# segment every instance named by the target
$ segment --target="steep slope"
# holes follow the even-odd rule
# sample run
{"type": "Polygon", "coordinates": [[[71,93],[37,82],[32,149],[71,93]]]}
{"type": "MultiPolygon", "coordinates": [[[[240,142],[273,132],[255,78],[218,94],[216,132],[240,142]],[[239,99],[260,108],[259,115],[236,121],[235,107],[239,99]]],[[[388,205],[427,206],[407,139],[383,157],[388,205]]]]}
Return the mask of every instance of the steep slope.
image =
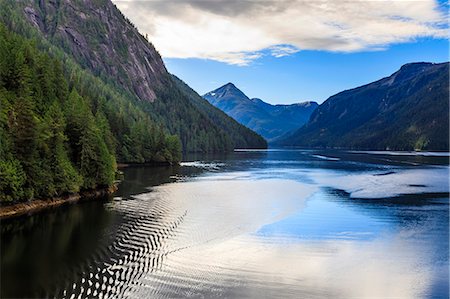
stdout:
{"type": "Polygon", "coordinates": [[[178,88],[186,95],[198,110],[208,116],[209,120],[224,131],[230,136],[234,136],[234,143],[236,148],[263,148],[267,147],[267,142],[258,134],[246,127],[242,125],[219,109],[210,104],[208,101],[203,98],[181,80],[175,76],[173,76],[173,80],[177,83],[178,88]],[[256,139],[258,142],[254,143],[256,139]]]}
{"type": "Polygon", "coordinates": [[[169,163],[181,161],[181,145],[177,136],[167,136],[164,130],[151,121],[147,115],[129,103],[122,101],[120,97],[93,76],[77,68],[73,68],[70,76],[64,74],[61,61],[50,57],[47,53],[38,49],[34,42],[11,32],[0,22],[0,202],[23,201],[38,198],[47,198],[98,188],[109,188],[115,180],[116,161],[127,162],[169,163]]]}
{"type": "MultiPolygon", "coordinates": [[[[315,102],[309,101],[287,105],[279,104],[275,105],[271,105],[260,100],[261,99],[250,99],[254,102],[256,102],[268,112],[277,120],[280,133],[289,132],[300,127],[309,121],[310,116],[313,112],[319,105],[315,102]]],[[[280,136],[279,134],[276,136],[280,136]]]]}
{"type": "Polygon", "coordinates": [[[336,147],[360,149],[423,150],[449,150],[449,63],[411,63],[402,66],[400,70],[390,76],[364,86],[342,92],[331,97],[317,108],[306,125],[288,137],[280,141],[279,144],[312,147],[336,147]]]}
{"type": "MultiPolygon", "coordinates": [[[[99,78],[149,115],[155,121],[162,124],[170,133],[179,135],[185,151],[220,151],[232,149],[235,145],[235,136],[239,139],[244,136],[229,135],[216,126],[205,114],[198,110],[184,93],[179,89],[166,69],[160,56],[152,46],[109,0],[67,0],[41,1],[25,0],[16,2],[4,0],[0,0],[0,9],[1,19],[9,29],[27,37],[37,39],[40,47],[45,49],[52,55],[59,55],[63,60],[70,59],[99,78]],[[66,55],[61,55],[61,51],[66,55]]],[[[261,139],[249,137],[248,143],[252,145],[260,144],[261,139]]]]}
{"type": "Polygon", "coordinates": [[[24,9],[26,18],[48,38],[60,44],[63,48],[71,53],[82,66],[92,69],[96,75],[111,76],[125,89],[134,93],[142,100],[152,101],[156,99],[155,89],[162,85],[162,80],[167,72],[161,58],[153,46],[138,33],[110,1],[83,1],[60,0],[56,1],[39,1],[39,6],[27,4],[24,9]]]}
{"type": "Polygon", "coordinates": [[[231,82],[221,87],[202,96],[213,105],[220,109],[239,122],[244,125],[260,134],[269,141],[273,141],[274,139],[300,127],[308,121],[310,115],[318,105],[316,102],[307,102],[289,105],[272,105],[256,98],[250,99],[231,82]]]}

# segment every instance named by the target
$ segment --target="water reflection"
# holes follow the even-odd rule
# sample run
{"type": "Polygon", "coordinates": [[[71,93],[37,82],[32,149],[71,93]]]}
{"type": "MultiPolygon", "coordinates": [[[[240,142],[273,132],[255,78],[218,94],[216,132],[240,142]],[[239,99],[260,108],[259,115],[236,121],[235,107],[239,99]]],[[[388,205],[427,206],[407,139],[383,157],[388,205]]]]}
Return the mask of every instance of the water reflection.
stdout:
{"type": "Polygon", "coordinates": [[[67,269],[75,268],[86,259],[91,257],[96,248],[101,247],[105,236],[105,230],[113,224],[114,220],[112,213],[104,208],[102,202],[87,202],[80,205],[73,205],[27,217],[1,223],[1,287],[2,297],[42,297],[46,290],[52,289],[56,281],[60,282],[61,276],[68,276],[67,269]]]}
{"type": "Polygon", "coordinates": [[[2,297],[106,297],[110,298],[197,297],[237,297],[241,298],[280,297],[317,297],[362,298],[366,297],[431,298],[448,297],[449,208],[448,203],[448,157],[437,155],[401,155],[386,153],[286,150],[244,151],[226,155],[196,156],[187,157],[181,167],[129,168],[125,170],[125,178],[113,200],[106,202],[88,202],[2,223],[1,268],[2,297]]]}

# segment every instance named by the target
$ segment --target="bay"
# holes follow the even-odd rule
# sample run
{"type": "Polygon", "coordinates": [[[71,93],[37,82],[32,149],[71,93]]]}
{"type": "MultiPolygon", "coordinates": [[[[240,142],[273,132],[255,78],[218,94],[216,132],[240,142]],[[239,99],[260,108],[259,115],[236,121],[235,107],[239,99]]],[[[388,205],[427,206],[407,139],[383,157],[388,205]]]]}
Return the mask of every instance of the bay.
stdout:
{"type": "Polygon", "coordinates": [[[266,150],[241,150],[227,155],[188,155],[178,167],[134,167],[125,169],[125,179],[110,200],[76,204],[1,223],[1,297],[130,298],[173,298],[196,297],[261,298],[387,298],[447,298],[449,294],[449,184],[449,153],[367,152],[270,149],[266,150]]]}

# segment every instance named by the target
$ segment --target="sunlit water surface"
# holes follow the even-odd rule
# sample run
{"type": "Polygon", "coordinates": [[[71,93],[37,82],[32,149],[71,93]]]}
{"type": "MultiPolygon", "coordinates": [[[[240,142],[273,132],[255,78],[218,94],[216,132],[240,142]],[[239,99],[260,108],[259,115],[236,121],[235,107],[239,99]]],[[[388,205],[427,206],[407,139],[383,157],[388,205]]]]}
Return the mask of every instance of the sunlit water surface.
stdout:
{"type": "Polygon", "coordinates": [[[108,201],[85,202],[19,219],[1,222],[1,297],[132,298],[178,298],[182,297],[275,298],[447,298],[449,294],[449,217],[448,154],[435,153],[357,152],[283,150],[239,151],[225,156],[187,157],[180,167],[152,168],[128,168],[117,193],[108,201]]]}

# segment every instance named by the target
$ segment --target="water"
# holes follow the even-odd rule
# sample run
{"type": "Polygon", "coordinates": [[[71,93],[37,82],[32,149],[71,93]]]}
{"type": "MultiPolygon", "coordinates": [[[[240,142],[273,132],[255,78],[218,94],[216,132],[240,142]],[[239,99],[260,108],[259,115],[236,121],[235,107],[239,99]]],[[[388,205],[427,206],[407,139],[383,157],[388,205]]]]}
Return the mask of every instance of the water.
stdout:
{"type": "Polygon", "coordinates": [[[190,157],[179,167],[153,168],[128,168],[118,191],[111,200],[80,203],[1,223],[1,297],[136,298],[223,297],[232,298],[449,298],[449,175],[448,154],[421,153],[270,150],[265,151],[240,151],[224,156],[190,157]]]}

